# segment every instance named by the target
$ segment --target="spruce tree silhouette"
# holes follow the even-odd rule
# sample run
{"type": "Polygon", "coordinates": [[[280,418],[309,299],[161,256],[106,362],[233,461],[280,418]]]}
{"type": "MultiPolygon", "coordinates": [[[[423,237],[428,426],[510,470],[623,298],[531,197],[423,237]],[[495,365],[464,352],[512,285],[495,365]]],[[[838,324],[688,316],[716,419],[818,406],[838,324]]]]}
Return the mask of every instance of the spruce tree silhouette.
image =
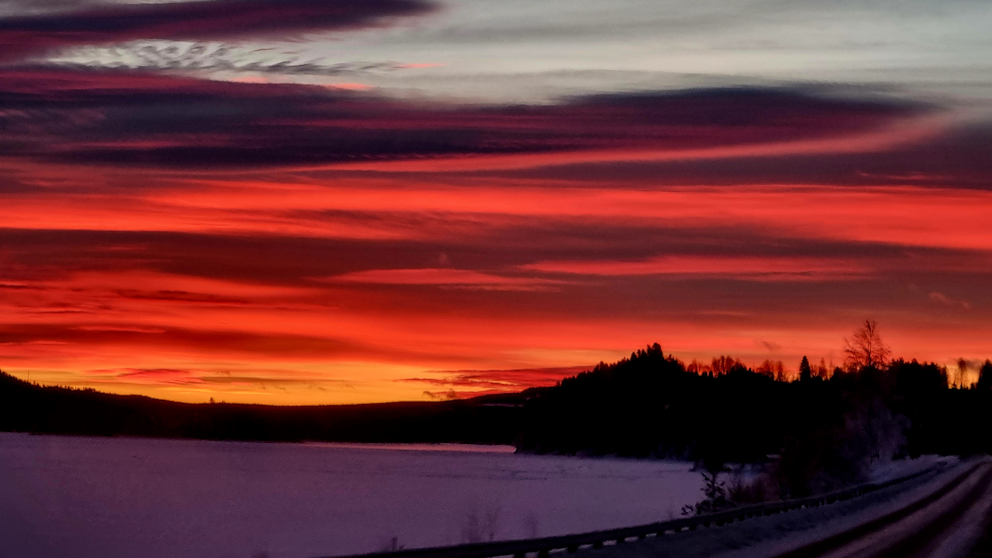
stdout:
{"type": "Polygon", "coordinates": [[[812,379],[812,369],[806,356],[804,356],[800,364],[799,369],[799,380],[802,382],[807,382],[812,379]]]}
{"type": "Polygon", "coordinates": [[[987,392],[992,391],[992,361],[986,360],[982,366],[979,373],[979,378],[976,387],[979,392],[987,392]]]}

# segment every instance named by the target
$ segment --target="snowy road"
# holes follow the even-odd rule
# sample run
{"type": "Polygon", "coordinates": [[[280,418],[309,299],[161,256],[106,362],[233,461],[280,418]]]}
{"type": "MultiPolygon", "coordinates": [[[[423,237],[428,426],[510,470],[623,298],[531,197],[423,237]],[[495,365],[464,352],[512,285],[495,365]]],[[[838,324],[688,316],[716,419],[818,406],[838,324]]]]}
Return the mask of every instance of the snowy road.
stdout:
{"type": "Polygon", "coordinates": [[[851,502],[750,520],[724,527],[703,530],[674,537],[655,538],[584,552],[589,557],[772,558],[974,558],[987,555],[989,522],[992,517],[992,459],[961,463],[927,479],[890,493],[863,497],[851,502]]]}
{"type": "Polygon", "coordinates": [[[985,518],[992,507],[992,465],[985,461],[972,467],[930,496],[864,525],[793,551],[781,554],[776,558],[964,558],[969,556],[983,533],[985,518]]]}

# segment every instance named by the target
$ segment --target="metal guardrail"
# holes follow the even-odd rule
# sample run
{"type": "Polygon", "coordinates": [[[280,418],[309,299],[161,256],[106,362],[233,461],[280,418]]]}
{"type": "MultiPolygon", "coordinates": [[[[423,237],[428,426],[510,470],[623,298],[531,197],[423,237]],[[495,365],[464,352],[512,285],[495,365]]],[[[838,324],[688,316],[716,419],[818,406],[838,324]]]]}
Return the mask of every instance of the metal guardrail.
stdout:
{"type": "Polygon", "coordinates": [[[582,548],[600,548],[608,544],[621,544],[650,537],[660,537],[670,533],[695,530],[699,527],[719,526],[757,516],[766,516],[798,509],[816,507],[851,499],[920,477],[944,466],[940,463],[921,471],[881,483],[869,483],[818,496],[767,503],[741,507],[723,512],[695,516],[638,526],[559,536],[520,540],[463,544],[455,546],[414,549],[335,557],[336,558],[488,558],[506,556],[522,558],[529,554],[535,554],[540,557],[548,556],[551,552],[562,551],[573,553],[582,548]]]}

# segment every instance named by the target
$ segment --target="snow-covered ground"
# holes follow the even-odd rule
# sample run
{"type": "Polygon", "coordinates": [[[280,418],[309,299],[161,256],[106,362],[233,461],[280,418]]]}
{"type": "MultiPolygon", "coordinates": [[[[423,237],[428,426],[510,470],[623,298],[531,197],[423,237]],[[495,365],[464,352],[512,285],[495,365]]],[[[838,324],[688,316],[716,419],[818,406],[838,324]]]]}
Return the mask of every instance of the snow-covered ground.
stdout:
{"type": "Polygon", "coordinates": [[[912,474],[923,470],[935,465],[942,463],[946,465],[950,465],[957,462],[957,458],[953,457],[930,455],[926,455],[910,460],[909,459],[878,463],[873,466],[869,478],[870,482],[882,482],[899,477],[912,474]]]}
{"type": "Polygon", "coordinates": [[[406,548],[459,543],[473,538],[509,539],[562,534],[646,523],[678,517],[682,506],[700,499],[701,480],[688,463],[516,455],[499,448],[271,444],[174,440],[81,438],[0,433],[0,555],[12,557],[187,558],[295,558],[376,551],[388,547],[393,539],[406,548]]]}
{"type": "MultiPolygon", "coordinates": [[[[976,463],[961,463],[955,458],[924,457],[913,461],[898,461],[880,468],[875,472],[879,479],[920,471],[940,462],[941,466],[915,479],[856,498],[820,507],[797,510],[769,516],[760,516],[727,525],[673,534],[620,546],[589,552],[590,558],[628,558],[632,556],[652,556],[658,558],[772,558],[865,524],[901,509],[932,494],[976,463]]],[[[900,537],[920,529],[920,521],[892,526],[900,537]]],[[[924,525],[941,506],[931,506],[916,513],[924,525]]],[[[873,532],[865,537],[870,545],[880,541],[873,532]]],[[[960,540],[964,530],[955,529],[949,538],[960,540]]],[[[933,554],[942,558],[959,558],[954,554],[933,554]]],[[[862,554],[842,552],[835,555],[858,556],[862,554]]],[[[967,482],[953,495],[970,488],[967,482]]],[[[978,513],[978,529],[985,513],[978,513]]],[[[968,535],[973,538],[980,533],[973,532],[968,535]]],[[[940,504],[951,505],[941,499],[940,504]]]]}

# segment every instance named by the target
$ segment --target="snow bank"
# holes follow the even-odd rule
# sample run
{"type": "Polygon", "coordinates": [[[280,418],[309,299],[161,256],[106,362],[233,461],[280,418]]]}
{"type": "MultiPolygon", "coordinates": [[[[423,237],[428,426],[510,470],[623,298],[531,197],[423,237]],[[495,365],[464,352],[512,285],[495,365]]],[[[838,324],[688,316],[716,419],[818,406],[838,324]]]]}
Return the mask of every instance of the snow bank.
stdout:
{"type": "Polygon", "coordinates": [[[954,457],[931,455],[926,455],[913,459],[904,459],[878,463],[873,466],[869,476],[870,482],[884,482],[899,477],[912,474],[921,471],[939,463],[943,463],[949,465],[957,461],[958,457],[954,457]]]}

